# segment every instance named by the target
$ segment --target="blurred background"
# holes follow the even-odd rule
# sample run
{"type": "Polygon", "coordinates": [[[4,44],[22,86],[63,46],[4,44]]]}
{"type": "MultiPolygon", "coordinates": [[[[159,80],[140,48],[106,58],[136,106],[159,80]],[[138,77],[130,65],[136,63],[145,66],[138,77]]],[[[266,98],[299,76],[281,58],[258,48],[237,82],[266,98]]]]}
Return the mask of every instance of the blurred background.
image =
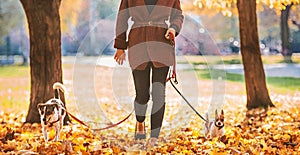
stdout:
{"type": "MultiPolygon", "coordinates": [[[[71,56],[77,54],[82,42],[87,39],[92,43],[89,48],[81,53],[86,56],[109,55],[113,55],[115,51],[113,47],[114,30],[116,15],[120,0],[63,0],[60,8],[62,39],[62,52],[63,56],[71,56]]],[[[185,23],[188,28],[184,29],[182,35],[178,37],[177,51],[177,55],[237,55],[240,53],[238,19],[236,8],[232,8],[230,12],[222,11],[211,9],[205,9],[200,11],[199,6],[195,5],[194,0],[181,0],[185,16],[185,23]]],[[[29,60],[29,42],[26,16],[19,0],[0,0],[0,65],[6,65],[18,63],[24,64],[28,64],[29,60]]],[[[280,23],[282,11],[262,4],[258,6],[258,23],[261,53],[264,55],[281,55],[281,38],[280,23]]],[[[293,53],[300,53],[300,5],[294,5],[289,12],[289,16],[288,25],[290,29],[290,36],[289,40],[291,47],[293,53]]]]}

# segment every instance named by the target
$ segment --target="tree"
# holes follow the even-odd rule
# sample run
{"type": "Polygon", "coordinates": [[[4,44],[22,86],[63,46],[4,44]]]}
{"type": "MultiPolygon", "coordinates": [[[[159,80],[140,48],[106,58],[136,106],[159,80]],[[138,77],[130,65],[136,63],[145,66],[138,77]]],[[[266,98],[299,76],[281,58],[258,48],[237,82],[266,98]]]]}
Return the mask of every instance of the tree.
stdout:
{"type": "MultiPolygon", "coordinates": [[[[24,9],[27,19],[29,28],[30,42],[30,67],[31,83],[30,104],[26,120],[27,123],[31,123],[40,122],[37,106],[37,103],[44,102],[53,97],[53,93],[52,84],[58,81],[62,83],[62,76],[61,53],[61,39],[60,20],[59,9],[61,0],[20,0],[24,9]]],[[[69,121],[69,117],[67,116],[64,121],[69,121]]],[[[64,96],[61,96],[62,99],[64,103],[64,96]]]]}
{"type": "Polygon", "coordinates": [[[293,53],[291,49],[290,36],[290,30],[288,24],[289,15],[292,5],[291,3],[289,6],[288,4],[284,10],[281,10],[280,23],[281,32],[282,48],[282,54],[284,57],[284,61],[288,63],[291,63],[292,61],[291,57],[293,53]]]}
{"type": "Polygon", "coordinates": [[[259,41],[257,25],[256,4],[255,0],[244,1],[246,0],[238,0],[237,5],[239,16],[240,33],[241,47],[241,51],[244,69],[246,86],[247,96],[247,109],[251,109],[255,108],[262,107],[266,108],[270,106],[274,106],[271,101],[269,95],[266,85],[265,75],[263,67],[259,45],[259,41]]]}
{"type": "MultiPolygon", "coordinates": [[[[290,40],[290,30],[288,22],[289,20],[291,11],[295,3],[292,3],[285,6],[284,4],[284,9],[281,10],[280,19],[281,36],[282,44],[281,43],[282,49],[282,54],[284,57],[284,61],[288,63],[292,63],[293,62],[291,56],[292,58],[293,53],[290,40]]],[[[298,24],[293,23],[295,22],[293,18],[292,21],[292,23],[296,25],[298,24]]],[[[298,27],[299,29],[299,24],[298,27]]]]}
{"type": "MultiPolygon", "coordinates": [[[[245,76],[246,89],[247,97],[247,104],[246,106],[248,110],[261,107],[267,108],[270,106],[274,106],[270,99],[266,83],[265,75],[263,67],[259,45],[259,42],[257,26],[256,1],[254,0],[237,0],[237,4],[239,19],[239,23],[241,46],[241,50],[245,76]]],[[[196,0],[194,4],[203,7],[213,8],[216,5],[217,9],[228,14],[227,12],[231,12],[234,1],[216,1],[196,0]]]]}

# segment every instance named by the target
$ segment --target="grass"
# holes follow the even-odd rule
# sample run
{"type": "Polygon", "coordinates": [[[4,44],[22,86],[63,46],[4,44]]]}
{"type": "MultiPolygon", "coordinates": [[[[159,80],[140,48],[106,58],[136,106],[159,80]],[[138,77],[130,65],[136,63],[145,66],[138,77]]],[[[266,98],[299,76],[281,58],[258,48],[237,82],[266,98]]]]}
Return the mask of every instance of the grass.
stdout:
{"type": "MultiPolygon", "coordinates": [[[[266,80],[268,85],[272,86],[275,90],[284,92],[291,91],[299,91],[300,85],[300,78],[284,77],[267,77],[266,80]]],[[[229,81],[233,82],[244,83],[244,75],[231,73],[226,73],[226,80],[229,81]]],[[[211,79],[211,73],[209,70],[205,69],[200,69],[196,70],[198,77],[204,79],[211,79]]],[[[216,71],[223,74],[222,71],[216,71]]]]}
{"type": "Polygon", "coordinates": [[[30,72],[29,71],[29,66],[20,66],[15,65],[11,66],[0,66],[0,77],[7,77],[5,78],[14,77],[20,77],[29,76],[30,72]]]}
{"type": "Polygon", "coordinates": [[[8,111],[12,110],[17,111],[22,111],[27,110],[29,98],[30,83],[29,78],[30,73],[29,72],[29,66],[20,66],[16,65],[14,66],[1,66],[0,69],[0,103],[1,101],[0,108],[2,110],[8,111]]]}
{"type": "MultiPolygon", "coordinates": [[[[200,65],[206,65],[223,64],[227,65],[234,64],[242,64],[242,59],[241,55],[230,55],[226,56],[185,56],[184,59],[182,58],[178,60],[178,63],[184,64],[185,63],[189,63],[195,66],[200,65]]],[[[270,86],[278,92],[280,92],[299,91],[300,85],[300,78],[280,77],[267,77],[267,85],[270,86]]],[[[264,64],[274,64],[283,63],[284,59],[282,55],[272,55],[268,56],[262,56],[262,60],[264,64]]],[[[219,71],[213,73],[217,73],[226,74],[226,80],[229,81],[233,82],[244,83],[244,76],[239,74],[229,73],[225,73],[221,71],[220,71],[219,71]]],[[[211,79],[211,73],[209,70],[205,69],[197,69],[196,71],[198,75],[199,78],[206,79],[211,79]]],[[[299,64],[300,62],[300,55],[298,54],[294,54],[292,58],[292,59],[295,64],[299,64]]]]}
{"type": "Polygon", "coordinates": [[[267,79],[267,83],[279,88],[282,88],[294,91],[299,91],[300,85],[300,78],[296,78],[286,77],[283,78],[279,77],[268,77],[267,79]]]}
{"type": "MultiPolygon", "coordinates": [[[[242,64],[242,59],[241,55],[230,55],[226,56],[185,56],[185,59],[183,60],[179,60],[178,63],[190,63],[194,65],[204,65],[209,63],[210,64],[242,64]]],[[[284,59],[282,55],[274,55],[266,56],[262,55],[262,60],[264,64],[270,64],[283,63],[284,61],[284,59]]],[[[300,62],[300,55],[298,54],[294,54],[292,57],[292,59],[295,64],[299,64],[300,62]]]]}

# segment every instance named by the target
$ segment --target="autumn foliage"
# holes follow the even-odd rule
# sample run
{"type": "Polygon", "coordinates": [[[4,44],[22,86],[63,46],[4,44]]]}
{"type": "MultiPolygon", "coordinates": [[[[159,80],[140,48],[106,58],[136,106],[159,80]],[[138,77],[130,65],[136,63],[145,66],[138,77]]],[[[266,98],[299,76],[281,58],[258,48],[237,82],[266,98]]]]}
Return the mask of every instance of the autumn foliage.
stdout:
{"type": "MultiPolygon", "coordinates": [[[[26,113],[10,113],[0,112],[0,150],[1,154],[129,154],[149,154],[153,153],[172,154],[241,154],[247,153],[252,155],[265,154],[297,154],[300,150],[300,122],[299,101],[292,99],[296,96],[289,96],[292,98],[282,98],[283,102],[289,100],[293,102],[276,103],[277,108],[273,108],[266,111],[257,109],[247,112],[244,110],[236,110],[242,108],[238,105],[225,106],[225,137],[210,140],[203,137],[202,130],[202,123],[200,119],[195,117],[193,113],[189,114],[193,120],[184,120],[192,122],[187,126],[183,126],[177,129],[164,128],[163,134],[169,133],[169,136],[161,136],[158,147],[148,148],[142,145],[145,142],[135,142],[133,139],[133,133],[129,131],[133,131],[133,118],[121,125],[112,129],[99,132],[94,132],[87,128],[76,123],[75,124],[64,127],[61,133],[61,141],[45,143],[42,136],[40,124],[22,124],[26,113]],[[119,132],[127,126],[128,132],[119,132]]],[[[50,133],[50,140],[54,138],[54,129],[50,133]]]]}
{"type": "MultiPolygon", "coordinates": [[[[237,0],[194,0],[193,3],[194,6],[201,10],[213,10],[216,12],[220,12],[226,16],[230,16],[234,13],[235,14],[237,13],[236,8],[236,6],[237,0]]],[[[256,2],[258,7],[261,8],[257,10],[259,10],[263,8],[262,6],[267,6],[273,9],[278,10],[285,10],[286,6],[290,4],[299,4],[300,2],[299,0],[257,0],[256,2]]]]}

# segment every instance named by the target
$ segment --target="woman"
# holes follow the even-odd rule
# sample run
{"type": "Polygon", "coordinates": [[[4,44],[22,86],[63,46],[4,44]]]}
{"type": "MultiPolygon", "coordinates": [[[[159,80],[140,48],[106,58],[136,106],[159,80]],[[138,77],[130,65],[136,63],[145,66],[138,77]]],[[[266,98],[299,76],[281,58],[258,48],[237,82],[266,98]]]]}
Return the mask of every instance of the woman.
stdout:
{"type": "Polygon", "coordinates": [[[130,66],[132,70],[136,94],[134,104],[136,119],[135,139],[146,139],[145,126],[145,116],[150,95],[150,84],[152,81],[152,90],[151,92],[153,104],[151,112],[151,124],[150,143],[156,143],[159,135],[162,124],[165,108],[165,90],[166,80],[169,68],[171,66],[175,63],[175,51],[169,40],[170,34],[177,36],[182,26],[183,18],[182,12],[179,0],[122,0],[119,9],[116,27],[116,36],[114,46],[117,50],[114,59],[121,65],[125,59],[125,50],[128,49],[128,57],[130,66]],[[133,23],[127,38],[128,22],[130,17],[134,24],[133,23]]]}

